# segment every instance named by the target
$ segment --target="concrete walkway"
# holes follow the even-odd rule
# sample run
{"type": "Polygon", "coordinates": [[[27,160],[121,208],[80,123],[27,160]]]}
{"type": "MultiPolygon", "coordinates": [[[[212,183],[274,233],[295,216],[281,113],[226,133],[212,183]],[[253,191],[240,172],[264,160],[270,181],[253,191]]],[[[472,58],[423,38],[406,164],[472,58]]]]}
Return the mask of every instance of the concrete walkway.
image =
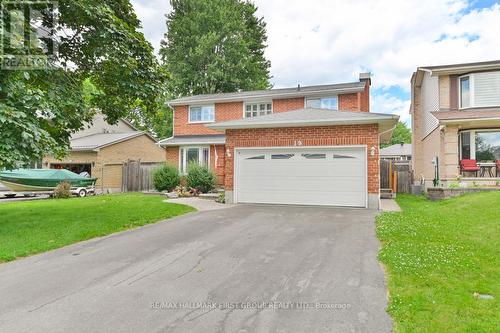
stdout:
{"type": "Polygon", "coordinates": [[[208,211],[221,209],[225,209],[235,206],[231,204],[224,204],[216,202],[210,199],[204,199],[196,197],[185,197],[181,198],[171,198],[164,201],[167,202],[176,203],[188,205],[195,208],[199,211],[208,211]]]}
{"type": "Polygon", "coordinates": [[[393,212],[400,212],[401,210],[400,206],[398,204],[395,199],[381,199],[381,209],[382,211],[393,212]]]}

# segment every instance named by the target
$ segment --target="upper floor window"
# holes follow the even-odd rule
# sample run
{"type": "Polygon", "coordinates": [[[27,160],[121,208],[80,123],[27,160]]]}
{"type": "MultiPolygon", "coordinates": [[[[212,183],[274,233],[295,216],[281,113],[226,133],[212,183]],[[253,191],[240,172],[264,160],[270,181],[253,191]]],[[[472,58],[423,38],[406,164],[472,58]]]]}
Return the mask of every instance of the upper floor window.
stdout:
{"type": "Polygon", "coordinates": [[[336,96],[331,96],[333,97],[315,98],[310,98],[306,99],[306,108],[318,108],[334,110],[338,110],[338,97],[336,96]]]}
{"type": "Polygon", "coordinates": [[[460,77],[460,104],[461,108],[466,108],[470,106],[470,76],[460,77]]]}
{"type": "Polygon", "coordinates": [[[479,107],[489,107],[500,106],[500,71],[491,72],[473,73],[467,75],[461,76],[459,80],[459,94],[460,108],[479,107]]]}
{"type": "Polygon", "coordinates": [[[270,114],[272,113],[272,103],[270,102],[262,102],[260,103],[246,103],[245,106],[245,111],[244,115],[246,118],[260,116],[270,114]]]}
{"type": "Polygon", "coordinates": [[[214,122],[215,120],[215,109],[213,105],[209,105],[205,106],[191,106],[189,109],[189,122],[192,123],[199,123],[214,122]]]}

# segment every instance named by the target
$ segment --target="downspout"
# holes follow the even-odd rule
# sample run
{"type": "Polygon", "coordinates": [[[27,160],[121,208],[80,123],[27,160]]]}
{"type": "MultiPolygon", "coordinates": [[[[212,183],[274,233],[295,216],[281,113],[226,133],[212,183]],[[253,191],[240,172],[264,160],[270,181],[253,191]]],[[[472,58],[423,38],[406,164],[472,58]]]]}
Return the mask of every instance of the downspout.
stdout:
{"type": "Polygon", "coordinates": [[[214,149],[214,156],[215,154],[214,163],[214,170],[217,169],[218,155],[216,146],[215,144],[213,145],[214,149]]]}
{"type": "MultiPolygon", "coordinates": [[[[172,118],[172,135],[170,137],[163,139],[156,143],[156,144],[160,146],[164,145],[160,142],[173,138],[174,136],[174,115],[172,118]]],[[[164,103],[171,109],[172,109],[173,112],[174,110],[170,104],[169,102],[164,103]]]]}

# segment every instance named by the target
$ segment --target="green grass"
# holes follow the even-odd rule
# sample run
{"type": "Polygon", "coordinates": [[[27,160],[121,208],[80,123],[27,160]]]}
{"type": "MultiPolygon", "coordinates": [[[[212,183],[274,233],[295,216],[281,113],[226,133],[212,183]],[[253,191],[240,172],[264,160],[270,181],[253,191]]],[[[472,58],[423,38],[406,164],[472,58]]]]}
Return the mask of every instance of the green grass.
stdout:
{"type": "Polygon", "coordinates": [[[146,195],[136,193],[132,194],[104,195],[84,198],[56,199],[5,203],[0,203],[0,262],[13,260],[17,258],[57,248],[77,242],[140,226],[194,211],[194,208],[183,205],[163,202],[164,198],[160,196],[146,195]]]}
{"type": "Polygon", "coordinates": [[[403,211],[396,213],[382,213],[377,219],[377,234],[382,243],[379,259],[385,266],[388,277],[390,300],[388,311],[393,318],[396,332],[500,332],[500,243],[500,191],[478,193],[441,201],[431,202],[422,197],[398,194],[397,200],[403,211]],[[474,293],[494,295],[495,299],[487,300],[474,297],[474,293]]]}

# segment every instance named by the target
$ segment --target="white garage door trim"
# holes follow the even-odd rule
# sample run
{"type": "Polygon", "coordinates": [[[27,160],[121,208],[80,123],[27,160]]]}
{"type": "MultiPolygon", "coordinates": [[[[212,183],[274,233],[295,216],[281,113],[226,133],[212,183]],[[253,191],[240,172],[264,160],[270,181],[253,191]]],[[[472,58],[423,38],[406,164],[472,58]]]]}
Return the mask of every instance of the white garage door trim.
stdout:
{"type": "MultiPolygon", "coordinates": [[[[233,190],[233,202],[238,203],[239,176],[240,164],[239,151],[257,150],[284,150],[323,149],[331,149],[354,148],[363,148],[364,154],[364,163],[365,187],[364,191],[365,197],[365,204],[364,206],[366,209],[368,206],[368,150],[367,145],[339,145],[335,146],[294,146],[264,147],[239,147],[234,149],[234,157],[233,159],[234,163],[233,190]]],[[[358,205],[354,206],[349,207],[364,207],[358,205]]],[[[329,206],[334,206],[333,204],[329,206]]]]}

